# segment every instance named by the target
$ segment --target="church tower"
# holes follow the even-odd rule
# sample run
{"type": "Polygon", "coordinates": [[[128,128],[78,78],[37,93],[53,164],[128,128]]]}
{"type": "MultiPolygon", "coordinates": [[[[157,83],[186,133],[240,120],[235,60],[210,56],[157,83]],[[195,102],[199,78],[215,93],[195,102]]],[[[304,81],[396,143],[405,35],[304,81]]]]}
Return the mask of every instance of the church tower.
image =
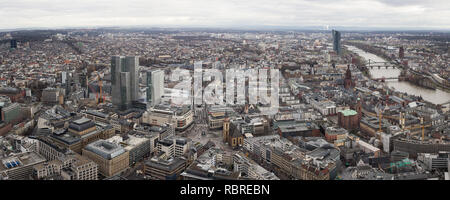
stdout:
{"type": "Polygon", "coordinates": [[[230,124],[230,120],[227,116],[224,120],[223,125],[223,141],[226,142],[229,140],[230,124]]]}
{"type": "Polygon", "coordinates": [[[355,85],[352,79],[351,70],[350,71],[350,66],[349,64],[345,74],[344,84],[344,88],[347,89],[354,88],[355,85]]]}

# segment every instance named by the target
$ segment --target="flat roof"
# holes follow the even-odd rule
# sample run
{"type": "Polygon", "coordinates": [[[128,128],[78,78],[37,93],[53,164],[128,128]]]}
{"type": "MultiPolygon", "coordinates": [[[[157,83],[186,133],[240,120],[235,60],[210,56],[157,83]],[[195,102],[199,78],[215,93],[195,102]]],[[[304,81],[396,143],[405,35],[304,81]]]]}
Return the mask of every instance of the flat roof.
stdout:
{"type": "Polygon", "coordinates": [[[168,171],[172,171],[177,168],[185,164],[185,160],[181,159],[176,157],[176,158],[171,159],[167,160],[159,159],[155,159],[153,158],[145,162],[145,166],[146,164],[147,166],[159,169],[167,170],[168,171]]]}
{"type": "Polygon", "coordinates": [[[0,170],[0,172],[5,171],[9,171],[10,169],[14,169],[18,167],[33,165],[41,162],[45,162],[46,160],[44,157],[34,152],[25,152],[27,153],[23,153],[11,156],[4,158],[1,159],[0,170]]]}
{"type": "Polygon", "coordinates": [[[89,119],[87,118],[82,117],[84,118],[77,119],[79,120],[74,120],[73,123],[79,124],[83,124],[88,122],[92,120],[89,119]]]}
{"type": "Polygon", "coordinates": [[[104,158],[109,160],[114,158],[124,153],[126,153],[125,152],[124,148],[117,144],[103,140],[98,140],[86,146],[85,149],[86,150],[90,151],[104,158]]]}
{"type": "Polygon", "coordinates": [[[104,113],[94,110],[87,110],[86,113],[89,114],[99,117],[106,118],[108,117],[108,115],[104,113]]]}
{"type": "Polygon", "coordinates": [[[379,151],[380,149],[374,146],[372,146],[372,145],[361,140],[359,140],[358,143],[359,145],[369,149],[370,150],[374,152],[379,151]]]}
{"type": "Polygon", "coordinates": [[[358,114],[355,110],[348,109],[346,110],[342,110],[338,112],[340,112],[345,116],[352,116],[358,114]]]}
{"type": "Polygon", "coordinates": [[[78,136],[69,132],[66,133],[61,135],[57,135],[53,134],[50,135],[51,137],[63,142],[70,145],[75,143],[81,140],[82,139],[78,136]]]}

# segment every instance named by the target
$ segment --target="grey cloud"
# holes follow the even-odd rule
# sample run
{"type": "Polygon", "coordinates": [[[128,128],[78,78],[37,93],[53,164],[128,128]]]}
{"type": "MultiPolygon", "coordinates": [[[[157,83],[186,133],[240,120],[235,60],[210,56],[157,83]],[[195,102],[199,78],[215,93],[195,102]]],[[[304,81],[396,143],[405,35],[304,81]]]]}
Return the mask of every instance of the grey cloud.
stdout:
{"type": "Polygon", "coordinates": [[[445,0],[428,1],[408,0],[403,1],[395,0],[284,0],[275,1],[271,0],[185,0],[181,1],[169,0],[131,0],[127,1],[117,0],[17,0],[6,0],[0,8],[0,28],[42,27],[123,25],[190,26],[208,26],[221,27],[254,25],[303,26],[322,26],[326,25],[335,26],[386,27],[404,27],[413,28],[432,27],[449,29],[450,25],[449,1],[445,0]]]}

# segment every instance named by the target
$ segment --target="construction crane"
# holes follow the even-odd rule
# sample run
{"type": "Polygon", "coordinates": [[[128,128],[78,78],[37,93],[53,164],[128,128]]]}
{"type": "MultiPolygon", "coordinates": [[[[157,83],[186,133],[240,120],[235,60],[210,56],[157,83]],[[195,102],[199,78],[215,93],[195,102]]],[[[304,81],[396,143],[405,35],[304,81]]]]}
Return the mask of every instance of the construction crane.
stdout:
{"type": "MultiPolygon", "coordinates": [[[[431,124],[425,125],[424,126],[424,122],[423,117],[420,117],[420,125],[418,125],[406,128],[405,125],[405,118],[406,118],[404,114],[402,113],[400,113],[399,121],[402,129],[403,131],[406,130],[411,130],[419,128],[421,128],[422,133],[422,137],[421,140],[424,141],[424,139],[425,133],[424,135],[425,129],[426,127],[430,127],[432,126],[431,124]]],[[[412,135],[414,134],[409,134],[412,135]]]]}
{"type": "Polygon", "coordinates": [[[102,91],[102,87],[103,85],[102,80],[99,73],[96,70],[95,72],[97,73],[97,77],[99,86],[99,90],[100,96],[97,92],[97,104],[105,102],[104,101],[103,93],[102,91]]]}
{"type": "Polygon", "coordinates": [[[379,118],[379,127],[378,132],[382,132],[382,112],[379,112],[379,116],[378,114],[379,118]]]}

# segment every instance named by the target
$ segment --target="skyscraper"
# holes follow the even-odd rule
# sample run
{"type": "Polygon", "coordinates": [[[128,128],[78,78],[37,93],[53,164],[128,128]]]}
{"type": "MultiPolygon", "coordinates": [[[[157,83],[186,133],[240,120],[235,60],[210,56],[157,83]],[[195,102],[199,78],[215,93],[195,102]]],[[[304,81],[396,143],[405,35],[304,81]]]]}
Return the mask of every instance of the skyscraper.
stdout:
{"type": "Polygon", "coordinates": [[[332,29],[333,45],[333,49],[339,56],[341,53],[341,41],[340,43],[341,37],[341,33],[339,31],[333,30],[332,29]]]}
{"type": "Polygon", "coordinates": [[[13,39],[10,41],[10,48],[13,49],[17,48],[17,40],[13,39]]]}
{"type": "Polygon", "coordinates": [[[120,110],[126,109],[130,107],[132,102],[138,99],[138,75],[139,57],[131,56],[123,57],[125,56],[113,56],[111,59],[111,77],[112,93],[112,97],[113,105],[118,106],[120,110]]]}
{"type": "Polygon", "coordinates": [[[62,72],[61,73],[61,85],[66,91],[65,95],[69,95],[71,93],[73,77],[72,79],[72,73],[66,72],[68,71],[64,71],[62,72]]]}
{"type": "Polygon", "coordinates": [[[130,73],[130,89],[131,101],[134,101],[138,99],[139,97],[139,93],[138,95],[139,89],[139,71],[138,73],[139,65],[139,57],[133,56],[132,56],[125,57],[125,59],[126,64],[124,65],[126,66],[126,70],[125,71],[130,73]]]}
{"type": "Polygon", "coordinates": [[[64,84],[66,83],[67,77],[67,72],[63,71],[62,73],[61,71],[61,83],[64,84]]]}
{"type": "Polygon", "coordinates": [[[161,96],[163,95],[164,91],[164,71],[160,70],[154,70],[150,71],[147,71],[147,101],[150,106],[153,106],[161,102],[161,96]]]}

